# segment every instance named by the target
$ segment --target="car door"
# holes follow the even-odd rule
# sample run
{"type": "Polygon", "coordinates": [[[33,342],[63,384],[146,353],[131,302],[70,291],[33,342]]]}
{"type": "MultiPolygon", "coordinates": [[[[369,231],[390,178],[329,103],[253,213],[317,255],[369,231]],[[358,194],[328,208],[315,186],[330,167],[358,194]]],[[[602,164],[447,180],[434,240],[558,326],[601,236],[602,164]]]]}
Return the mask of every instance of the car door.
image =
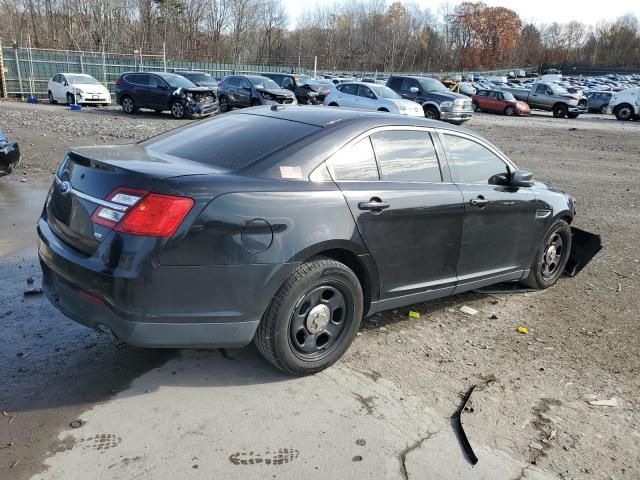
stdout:
{"type": "Polygon", "coordinates": [[[377,98],[373,91],[370,88],[363,85],[358,85],[358,100],[361,108],[366,109],[377,110],[379,107],[379,103],[377,98]]]}
{"type": "Polygon", "coordinates": [[[421,93],[421,89],[420,85],[416,79],[406,78],[403,83],[400,94],[403,98],[415,101],[420,97],[421,93]],[[412,91],[411,88],[416,88],[419,90],[416,92],[412,91]]]}
{"type": "Polygon", "coordinates": [[[535,88],[529,99],[529,103],[532,108],[542,106],[544,106],[544,98],[547,94],[547,86],[544,84],[538,84],[535,88]]]}
{"type": "Polygon", "coordinates": [[[52,78],[49,84],[49,88],[53,97],[54,101],[60,101],[60,93],[59,93],[61,85],[60,84],[60,79],[61,75],[57,74],[52,77],[52,78]]]}
{"type": "Polygon", "coordinates": [[[169,108],[169,98],[172,92],[170,86],[161,78],[159,76],[150,74],[149,76],[148,87],[145,94],[146,104],[149,108],[164,109],[169,108]]]}
{"type": "Polygon", "coordinates": [[[399,305],[450,294],[454,290],[456,282],[456,270],[464,211],[463,198],[459,189],[451,182],[446,169],[444,177],[429,129],[418,127],[383,127],[356,138],[326,162],[332,177],[342,191],[357,224],[358,229],[378,268],[381,299],[393,299],[399,305]]]}
{"type": "Polygon", "coordinates": [[[238,106],[243,107],[247,107],[251,105],[251,84],[247,79],[243,77],[239,77],[239,83],[237,88],[236,86],[236,102],[238,106]]]}
{"type": "Polygon", "coordinates": [[[496,278],[500,280],[520,278],[522,271],[529,268],[533,250],[536,216],[536,197],[530,188],[517,188],[495,184],[490,180],[494,175],[507,173],[514,169],[498,151],[477,139],[462,133],[440,131],[440,138],[444,146],[452,178],[462,193],[464,202],[464,218],[460,251],[457,268],[458,283],[457,291],[494,283],[496,278]]]}
{"type": "Polygon", "coordinates": [[[343,107],[355,108],[359,108],[359,103],[357,94],[358,90],[358,86],[354,84],[346,83],[340,85],[340,92],[341,92],[339,105],[343,107]]]}
{"type": "Polygon", "coordinates": [[[500,104],[500,102],[498,98],[499,94],[499,92],[494,91],[490,91],[489,93],[488,91],[487,104],[488,108],[487,109],[494,113],[497,112],[501,111],[500,104]]]}

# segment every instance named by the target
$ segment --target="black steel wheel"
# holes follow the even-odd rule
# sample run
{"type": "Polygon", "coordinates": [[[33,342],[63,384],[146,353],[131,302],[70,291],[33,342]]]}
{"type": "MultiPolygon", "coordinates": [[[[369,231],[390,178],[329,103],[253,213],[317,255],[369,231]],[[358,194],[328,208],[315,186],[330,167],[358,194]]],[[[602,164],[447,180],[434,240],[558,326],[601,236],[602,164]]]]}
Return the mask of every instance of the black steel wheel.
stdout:
{"type": "Polygon", "coordinates": [[[360,283],[353,271],[343,264],[332,259],[324,257],[317,257],[301,265],[284,284],[276,295],[258,327],[254,340],[258,349],[267,360],[284,371],[296,375],[313,374],[330,366],[342,356],[353,340],[360,324],[363,306],[363,295],[360,283]]]}
{"type": "Polygon", "coordinates": [[[539,246],[529,276],[522,282],[533,288],[545,289],[553,285],[563,273],[571,251],[572,239],[571,228],[565,220],[559,219],[550,227],[539,246]]]}
{"type": "Polygon", "coordinates": [[[556,118],[563,118],[567,116],[568,111],[568,107],[564,104],[556,104],[553,108],[553,116],[556,118]]]}

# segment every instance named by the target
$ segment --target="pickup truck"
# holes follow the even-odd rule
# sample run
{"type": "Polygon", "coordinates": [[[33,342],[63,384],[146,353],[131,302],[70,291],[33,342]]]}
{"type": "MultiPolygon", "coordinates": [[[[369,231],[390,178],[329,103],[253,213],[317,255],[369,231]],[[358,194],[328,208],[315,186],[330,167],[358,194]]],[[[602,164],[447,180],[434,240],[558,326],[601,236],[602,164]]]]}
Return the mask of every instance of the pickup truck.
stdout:
{"type": "Polygon", "coordinates": [[[426,118],[445,121],[459,125],[471,119],[473,115],[472,100],[467,96],[449,91],[442,83],[435,79],[426,77],[414,76],[393,75],[388,79],[387,86],[406,99],[419,103],[422,107],[426,118]]]}
{"type": "Polygon", "coordinates": [[[564,88],[552,83],[536,82],[530,89],[503,87],[496,87],[500,90],[512,93],[516,99],[528,103],[531,109],[549,111],[553,112],[553,116],[557,118],[576,118],[579,114],[588,112],[588,99],[584,96],[567,92],[564,88]]]}
{"type": "Polygon", "coordinates": [[[607,109],[607,113],[613,113],[618,120],[625,121],[636,119],[640,119],[640,87],[635,87],[614,93],[609,101],[607,109]]]}

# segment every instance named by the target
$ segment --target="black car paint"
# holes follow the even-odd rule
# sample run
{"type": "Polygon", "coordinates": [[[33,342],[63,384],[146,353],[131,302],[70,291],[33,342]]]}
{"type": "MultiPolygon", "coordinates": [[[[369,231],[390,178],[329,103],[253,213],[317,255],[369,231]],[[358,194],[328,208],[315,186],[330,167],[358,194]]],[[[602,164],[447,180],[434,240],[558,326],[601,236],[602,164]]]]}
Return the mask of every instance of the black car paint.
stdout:
{"type": "Polygon", "coordinates": [[[0,130],[0,176],[4,176],[10,174],[18,165],[21,159],[20,149],[17,143],[11,142],[5,138],[3,133],[0,130]]]}
{"type": "Polygon", "coordinates": [[[177,100],[181,102],[191,115],[197,114],[204,115],[214,113],[217,109],[215,102],[215,92],[212,88],[195,86],[177,89],[169,85],[164,79],[162,73],[146,72],[125,72],[118,78],[115,89],[117,103],[122,106],[122,99],[126,97],[133,98],[136,108],[146,108],[156,110],[170,110],[173,102],[177,100]],[[144,75],[157,80],[158,86],[138,84],[129,80],[134,76],[144,75]]]}
{"type": "Polygon", "coordinates": [[[301,104],[322,104],[326,95],[331,91],[329,85],[324,88],[318,84],[301,84],[297,79],[301,76],[299,75],[281,73],[265,72],[260,75],[270,78],[283,88],[291,90],[295,94],[297,101],[301,104]]]}
{"type": "MultiPolygon", "coordinates": [[[[437,184],[374,182],[310,182],[307,177],[337,150],[362,133],[381,126],[409,126],[471,134],[467,130],[423,119],[344,109],[265,107],[229,114],[267,117],[279,122],[302,122],[317,127],[313,133],[233,173],[175,157],[155,157],[149,148],[134,147],[128,155],[123,147],[76,149],[69,156],[84,160],[64,163],[59,174],[80,190],[102,198],[117,186],[144,188],[160,194],[190,196],[196,204],[171,238],[140,237],[105,229],[101,238],[94,250],[84,250],[71,246],[76,240],[57,232],[51,204],[60,202],[54,183],[38,226],[39,248],[46,296],[67,315],[93,328],[109,327],[122,341],[142,346],[238,346],[248,343],[273,296],[299,264],[320,253],[341,259],[355,271],[364,288],[367,314],[526,276],[535,254],[535,247],[556,218],[573,219],[574,209],[572,198],[539,182],[525,188],[492,185],[480,190],[492,202],[491,206],[471,213],[467,197],[478,194],[478,186],[469,189],[452,183],[445,151],[440,143],[437,149],[445,179],[437,184]],[[368,201],[376,195],[393,206],[380,214],[357,209],[358,202],[368,201]],[[299,179],[282,179],[281,166],[299,168],[299,179]],[[104,304],[97,304],[77,295],[81,290],[104,299],[104,304]],[[520,213],[529,216],[529,225],[516,221],[520,213]]],[[[76,218],[88,217],[95,206],[80,201],[74,208],[76,218]]]]}
{"type": "Polygon", "coordinates": [[[232,75],[224,77],[217,91],[218,98],[224,98],[227,100],[229,107],[241,108],[259,105],[284,104],[288,104],[293,103],[294,95],[289,90],[277,88],[258,88],[248,79],[253,77],[238,75],[232,75]],[[232,83],[237,79],[238,85],[232,83]],[[272,99],[266,98],[271,96],[272,99]]]}

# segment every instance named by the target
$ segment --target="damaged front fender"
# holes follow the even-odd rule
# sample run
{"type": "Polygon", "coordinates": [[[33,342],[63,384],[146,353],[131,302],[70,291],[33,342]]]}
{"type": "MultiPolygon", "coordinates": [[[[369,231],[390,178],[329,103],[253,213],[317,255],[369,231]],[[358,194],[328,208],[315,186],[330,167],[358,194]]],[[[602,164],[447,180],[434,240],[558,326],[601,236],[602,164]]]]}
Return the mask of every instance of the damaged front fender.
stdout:
{"type": "Polygon", "coordinates": [[[214,113],[219,109],[215,91],[204,87],[197,87],[195,88],[179,88],[174,91],[172,95],[173,97],[181,102],[186,111],[188,117],[195,115],[208,115],[214,113]]]}

